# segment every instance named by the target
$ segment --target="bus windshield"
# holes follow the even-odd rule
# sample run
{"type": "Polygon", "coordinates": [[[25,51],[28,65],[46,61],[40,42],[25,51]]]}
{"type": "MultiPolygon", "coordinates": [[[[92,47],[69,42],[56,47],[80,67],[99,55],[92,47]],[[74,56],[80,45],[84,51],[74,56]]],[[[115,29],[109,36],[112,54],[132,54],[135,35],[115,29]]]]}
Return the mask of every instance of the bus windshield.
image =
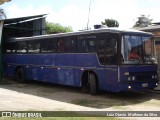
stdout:
{"type": "Polygon", "coordinates": [[[153,64],[157,62],[156,58],[155,49],[155,45],[153,37],[151,36],[147,37],[149,36],[127,35],[123,35],[122,39],[121,50],[123,64],[153,64]]]}

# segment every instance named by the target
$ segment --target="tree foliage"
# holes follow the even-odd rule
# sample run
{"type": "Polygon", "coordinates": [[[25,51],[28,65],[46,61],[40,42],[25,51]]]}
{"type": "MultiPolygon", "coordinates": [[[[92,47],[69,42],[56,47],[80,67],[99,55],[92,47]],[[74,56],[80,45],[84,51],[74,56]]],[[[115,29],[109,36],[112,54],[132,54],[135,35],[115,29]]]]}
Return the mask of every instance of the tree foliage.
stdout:
{"type": "Polygon", "coordinates": [[[6,2],[10,2],[12,0],[0,0],[0,5],[6,2]]]}
{"type": "Polygon", "coordinates": [[[138,19],[135,23],[133,27],[141,27],[139,28],[143,27],[147,27],[152,24],[153,23],[151,23],[153,19],[150,19],[149,16],[147,17],[144,15],[140,15],[142,16],[138,17],[138,19]]]}
{"type": "MultiPolygon", "coordinates": [[[[4,9],[0,8],[0,19],[6,19],[7,17],[5,13],[4,9]]],[[[12,0],[0,0],[0,5],[6,2],[10,2],[12,0]]]]}
{"type": "Polygon", "coordinates": [[[102,23],[102,25],[106,25],[108,27],[119,27],[119,24],[117,20],[111,19],[105,19],[105,21],[100,23],[102,23]]]}
{"type": "Polygon", "coordinates": [[[71,27],[65,27],[57,23],[46,22],[46,33],[49,34],[62,33],[68,32],[72,32],[73,31],[71,27]]]}
{"type": "Polygon", "coordinates": [[[0,8],[0,19],[6,19],[7,17],[4,11],[4,9],[0,8]]]}

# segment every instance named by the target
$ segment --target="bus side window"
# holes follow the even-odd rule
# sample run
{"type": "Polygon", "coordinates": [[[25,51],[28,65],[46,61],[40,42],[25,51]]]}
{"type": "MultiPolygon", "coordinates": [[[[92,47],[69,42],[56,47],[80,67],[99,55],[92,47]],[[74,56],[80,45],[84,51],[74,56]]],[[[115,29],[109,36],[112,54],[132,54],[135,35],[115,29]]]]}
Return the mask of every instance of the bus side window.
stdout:
{"type": "Polygon", "coordinates": [[[12,53],[16,53],[17,49],[17,42],[14,42],[12,48],[12,53]]]}
{"type": "Polygon", "coordinates": [[[15,42],[11,42],[7,43],[5,47],[5,51],[3,52],[8,53],[15,53],[17,48],[17,43],[15,42]]]}
{"type": "Polygon", "coordinates": [[[105,45],[105,40],[100,40],[99,43],[99,51],[103,51],[104,53],[105,45]]]}
{"type": "Polygon", "coordinates": [[[78,50],[81,52],[95,52],[96,51],[96,47],[95,40],[96,36],[92,35],[87,35],[89,36],[83,36],[79,37],[78,42],[78,50]]]}
{"type": "Polygon", "coordinates": [[[93,50],[93,52],[97,50],[96,49],[95,40],[91,39],[92,40],[87,40],[87,45],[88,51],[92,52],[93,50]]]}
{"type": "Polygon", "coordinates": [[[52,39],[50,39],[47,44],[48,51],[52,52],[53,54],[56,50],[56,40],[52,39]]]}
{"type": "Polygon", "coordinates": [[[76,44],[75,45],[75,40],[74,40],[71,38],[68,39],[67,38],[65,44],[66,48],[66,52],[75,52],[76,44]]]}
{"type": "Polygon", "coordinates": [[[64,40],[60,39],[61,40],[58,40],[57,44],[58,48],[58,52],[64,52],[65,51],[65,47],[64,40]]]}
{"type": "Polygon", "coordinates": [[[40,41],[36,40],[31,40],[33,41],[29,41],[28,48],[28,52],[31,53],[39,53],[40,51],[40,41]]]}
{"type": "Polygon", "coordinates": [[[3,53],[11,53],[12,51],[11,46],[13,45],[10,43],[4,43],[3,47],[4,45],[3,53]]]}
{"type": "Polygon", "coordinates": [[[115,54],[116,52],[117,54],[117,47],[116,42],[116,38],[108,38],[107,41],[107,51],[106,49],[107,55],[111,56],[115,54]]]}
{"type": "Polygon", "coordinates": [[[87,40],[78,40],[78,51],[81,52],[89,52],[87,40]]]}
{"type": "Polygon", "coordinates": [[[98,54],[99,62],[103,65],[107,64],[106,63],[105,54],[105,40],[104,39],[100,39],[99,41],[98,48],[98,52],[97,50],[98,54]]]}
{"type": "Polygon", "coordinates": [[[107,41],[107,47],[106,51],[107,57],[107,63],[110,64],[116,64],[117,62],[117,38],[115,37],[110,37],[112,38],[108,38],[107,41]]]}
{"type": "Polygon", "coordinates": [[[27,42],[23,41],[22,42],[18,42],[17,51],[17,53],[26,53],[27,51],[27,46],[28,48],[27,42]]]}
{"type": "Polygon", "coordinates": [[[41,42],[41,52],[44,53],[49,53],[57,51],[56,50],[56,40],[52,39],[43,39],[41,42]]]}

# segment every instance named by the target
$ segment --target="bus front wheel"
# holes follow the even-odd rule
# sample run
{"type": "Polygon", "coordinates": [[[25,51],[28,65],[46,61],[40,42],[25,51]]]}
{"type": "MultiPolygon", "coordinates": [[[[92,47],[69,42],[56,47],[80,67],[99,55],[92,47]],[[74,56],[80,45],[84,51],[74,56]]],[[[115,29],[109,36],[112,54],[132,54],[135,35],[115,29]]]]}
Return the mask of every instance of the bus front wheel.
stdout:
{"type": "Polygon", "coordinates": [[[23,68],[18,68],[16,71],[16,80],[19,82],[25,82],[25,76],[23,68]]]}
{"type": "Polygon", "coordinates": [[[93,95],[97,95],[98,93],[97,84],[96,80],[96,76],[92,73],[90,74],[89,75],[89,80],[90,94],[93,95]]]}

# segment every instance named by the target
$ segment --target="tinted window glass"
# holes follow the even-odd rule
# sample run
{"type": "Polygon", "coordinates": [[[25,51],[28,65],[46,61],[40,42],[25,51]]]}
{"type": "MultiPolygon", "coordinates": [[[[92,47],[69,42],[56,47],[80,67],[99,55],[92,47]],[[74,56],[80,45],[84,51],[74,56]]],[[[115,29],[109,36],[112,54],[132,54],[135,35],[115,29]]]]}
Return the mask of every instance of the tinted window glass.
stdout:
{"type": "Polygon", "coordinates": [[[94,35],[87,35],[83,36],[84,35],[78,37],[78,51],[83,52],[92,52],[96,51],[96,42],[95,44],[96,36],[94,35]]]}
{"type": "Polygon", "coordinates": [[[66,52],[74,52],[76,49],[76,43],[74,39],[72,38],[68,38],[64,40],[66,41],[65,44],[66,48],[66,52]]]}
{"type": "Polygon", "coordinates": [[[27,45],[28,47],[27,42],[18,42],[17,51],[17,53],[26,53],[27,51],[27,45]]]}
{"type": "Polygon", "coordinates": [[[36,40],[32,40],[34,41],[29,41],[28,44],[28,52],[31,53],[39,53],[40,51],[40,41],[36,40]]]}
{"type": "Polygon", "coordinates": [[[5,44],[5,47],[4,50],[5,48],[4,52],[7,53],[15,53],[16,52],[17,44],[16,42],[9,42],[5,44]]]}
{"type": "Polygon", "coordinates": [[[116,53],[117,51],[117,38],[113,36],[114,37],[110,37],[106,39],[106,51],[108,55],[112,55],[116,53]]]}
{"type": "Polygon", "coordinates": [[[57,48],[58,52],[65,52],[65,41],[64,40],[60,38],[57,42],[57,48]]]}
{"type": "Polygon", "coordinates": [[[50,39],[43,39],[41,42],[41,52],[55,52],[56,50],[56,40],[50,39]]]}
{"type": "Polygon", "coordinates": [[[102,65],[110,64],[114,65],[117,64],[118,59],[117,56],[117,45],[118,35],[113,33],[101,33],[103,34],[99,34],[98,37],[98,48],[97,52],[99,60],[102,65]]]}

